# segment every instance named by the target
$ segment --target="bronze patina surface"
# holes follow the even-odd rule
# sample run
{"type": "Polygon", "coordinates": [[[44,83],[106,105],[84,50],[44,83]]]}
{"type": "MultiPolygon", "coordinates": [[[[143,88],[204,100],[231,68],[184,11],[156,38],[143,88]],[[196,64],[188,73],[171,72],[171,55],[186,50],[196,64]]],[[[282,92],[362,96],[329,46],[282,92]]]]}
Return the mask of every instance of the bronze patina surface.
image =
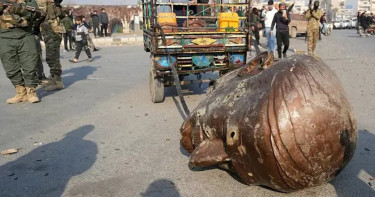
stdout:
{"type": "Polygon", "coordinates": [[[341,84],[334,72],[319,59],[306,55],[294,55],[286,59],[273,64],[272,58],[266,58],[265,67],[271,67],[264,70],[259,68],[260,59],[256,58],[246,66],[225,75],[216,82],[205,100],[203,100],[183,124],[181,128],[181,145],[191,153],[190,162],[191,167],[203,167],[215,165],[226,166],[239,175],[243,182],[249,185],[264,185],[286,193],[326,183],[335,177],[351,159],[355,150],[357,139],[357,125],[350,105],[347,99],[341,84]]]}

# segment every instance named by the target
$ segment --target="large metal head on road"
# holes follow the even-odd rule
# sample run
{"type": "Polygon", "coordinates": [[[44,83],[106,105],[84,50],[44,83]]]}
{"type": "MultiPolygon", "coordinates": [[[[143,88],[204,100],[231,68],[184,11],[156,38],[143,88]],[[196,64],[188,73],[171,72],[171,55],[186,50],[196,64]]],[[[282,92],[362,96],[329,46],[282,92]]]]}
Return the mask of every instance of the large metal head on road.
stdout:
{"type": "Polygon", "coordinates": [[[247,66],[224,75],[214,84],[213,89],[191,114],[183,124],[181,128],[181,144],[190,154],[190,166],[195,167],[205,167],[215,165],[220,165],[237,173],[244,183],[251,185],[264,185],[280,191],[289,192],[326,183],[335,177],[350,160],[353,156],[357,140],[357,127],[352,110],[340,82],[332,70],[327,67],[321,60],[307,55],[294,55],[286,59],[273,64],[271,58],[256,58],[247,66]],[[261,70],[259,64],[268,63],[272,65],[269,69],[261,70]]]}

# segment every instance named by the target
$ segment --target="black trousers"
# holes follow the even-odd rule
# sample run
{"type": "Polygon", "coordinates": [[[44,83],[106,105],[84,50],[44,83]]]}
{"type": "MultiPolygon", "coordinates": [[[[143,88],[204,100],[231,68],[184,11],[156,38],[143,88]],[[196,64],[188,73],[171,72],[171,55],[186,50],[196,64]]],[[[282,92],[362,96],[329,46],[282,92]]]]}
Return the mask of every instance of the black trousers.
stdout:
{"type": "Polygon", "coordinates": [[[103,37],[105,35],[107,38],[108,34],[107,36],[108,28],[108,23],[102,23],[101,30],[101,36],[103,37]],[[105,34],[103,35],[103,30],[105,34]]]}
{"type": "Polygon", "coordinates": [[[87,40],[84,40],[80,41],[76,41],[76,50],[75,59],[79,59],[80,54],[82,50],[83,49],[84,49],[88,57],[88,58],[92,58],[92,56],[90,50],[88,46],[87,40]]]}
{"type": "Polygon", "coordinates": [[[97,37],[97,35],[100,35],[99,29],[99,25],[95,25],[93,26],[94,36],[97,37]]]}
{"type": "Polygon", "coordinates": [[[254,35],[258,45],[261,44],[259,42],[260,38],[259,31],[256,27],[254,31],[252,31],[254,35]]]}
{"type": "Polygon", "coordinates": [[[278,57],[281,58],[281,53],[286,53],[289,48],[289,31],[277,31],[276,33],[277,45],[278,57]],[[284,45],[284,49],[282,51],[282,45],[284,45]]]}
{"type": "Polygon", "coordinates": [[[72,50],[72,31],[66,31],[66,33],[63,33],[64,42],[64,46],[65,50],[72,50]],[[69,40],[69,48],[68,48],[67,44],[69,40]]]}

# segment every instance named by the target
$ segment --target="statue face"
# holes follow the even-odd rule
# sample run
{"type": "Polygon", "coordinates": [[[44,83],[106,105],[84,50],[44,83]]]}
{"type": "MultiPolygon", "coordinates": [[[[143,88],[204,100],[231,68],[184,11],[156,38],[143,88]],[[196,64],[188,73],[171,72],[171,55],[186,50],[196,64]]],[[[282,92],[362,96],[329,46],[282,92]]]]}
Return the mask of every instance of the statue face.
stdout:
{"type": "Polygon", "coordinates": [[[181,144],[190,154],[190,167],[204,167],[218,165],[228,168],[237,173],[244,183],[251,185],[264,185],[280,191],[290,192],[321,184],[330,181],[349,161],[353,156],[357,139],[357,126],[350,106],[340,82],[334,73],[319,59],[306,55],[294,55],[286,59],[273,64],[272,57],[266,54],[260,54],[266,56],[254,58],[250,63],[219,78],[213,86],[212,90],[190,115],[181,127],[181,144]]]}

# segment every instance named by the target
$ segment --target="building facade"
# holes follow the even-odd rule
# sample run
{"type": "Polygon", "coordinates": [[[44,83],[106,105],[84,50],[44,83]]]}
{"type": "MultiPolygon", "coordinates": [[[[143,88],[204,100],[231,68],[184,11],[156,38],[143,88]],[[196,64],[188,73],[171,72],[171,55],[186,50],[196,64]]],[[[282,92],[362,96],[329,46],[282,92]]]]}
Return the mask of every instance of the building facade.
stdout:
{"type": "Polygon", "coordinates": [[[358,11],[364,12],[362,11],[368,11],[374,13],[375,13],[375,0],[358,0],[358,11]]]}
{"type": "MultiPolygon", "coordinates": [[[[286,3],[288,5],[294,4],[292,3],[295,2],[295,4],[292,11],[293,13],[297,13],[301,14],[307,10],[308,8],[304,0],[283,0],[282,2],[286,3]]],[[[268,0],[264,0],[259,3],[256,4],[256,0],[254,3],[254,6],[260,8],[263,6],[267,6],[268,4],[268,0]]],[[[274,0],[274,3],[277,9],[279,3],[281,3],[281,0],[274,0]]]]}

